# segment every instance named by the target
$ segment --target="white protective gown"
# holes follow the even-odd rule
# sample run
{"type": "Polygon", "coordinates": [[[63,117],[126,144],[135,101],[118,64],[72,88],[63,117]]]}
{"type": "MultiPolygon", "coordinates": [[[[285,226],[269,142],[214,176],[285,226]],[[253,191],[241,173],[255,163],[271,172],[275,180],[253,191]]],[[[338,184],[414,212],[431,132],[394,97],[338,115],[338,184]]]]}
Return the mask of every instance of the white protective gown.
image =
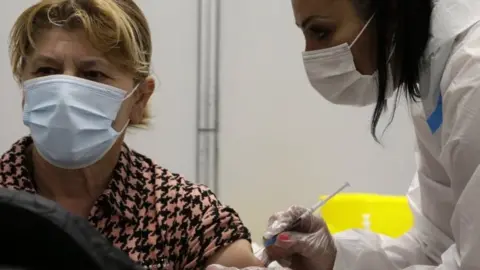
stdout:
{"type": "Polygon", "coordinates": [[[416,157],[418,169],[407,195],[415,218],[415,224],[412,230],[399,239],[393,239],[366,231],[352,230],[335,235],[335,240],[338,251],[334,270],[381,270],[408,269],[412,270],[427,269],[449,270],[464,269],[471,270],[480,269],[480,21],[480,0],[438,0],[433,11],[432,39],[427,50],[427,64],[421,75],[420,90],[426,98],[411,107],[418,147],[416,157]]]}

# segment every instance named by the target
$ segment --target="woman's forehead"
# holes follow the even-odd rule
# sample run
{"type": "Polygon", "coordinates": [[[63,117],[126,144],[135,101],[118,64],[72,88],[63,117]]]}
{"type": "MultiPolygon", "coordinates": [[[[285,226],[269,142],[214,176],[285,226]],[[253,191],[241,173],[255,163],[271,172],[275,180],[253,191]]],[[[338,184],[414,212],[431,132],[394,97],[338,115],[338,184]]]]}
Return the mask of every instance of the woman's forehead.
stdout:
{"type": "Polygon", "coordinates": [[[318,17],[326,17],[326,18],[334,16],[339,13],[340,13],[342,8],[345,4],[349,4],[350,0],[292,0],[292,5],[295,18],[297,24],[301,25],[302,22],[308,18],[313,16],[318,17]]]}
{"type": "Polygon", "coordinates": [[[69,31],[59,28],[54,28],[43,31],[35,37],[35,49],[43,51],[83,54],[93,55],[97,56],[101,56],[102,54],[99,50],[95,49],[93,45],[89,42],[85,33],[81,30],[77,30],[69,31]]]}
{"type": "Polygon", "coordinates": [[[36,37],[35,44],[35,49],[32,54],[33,58],[42,58],[38,56],[47,56],[53,59],[62,60],[66,58],[75,59],[82,59],[89,58],[102,59],[102,62],[108,62],[103,53],[95,48],[88,40],[84,32],[80,30],[69,31],[59,28],[54,28],[44,31],[36,37]]]}

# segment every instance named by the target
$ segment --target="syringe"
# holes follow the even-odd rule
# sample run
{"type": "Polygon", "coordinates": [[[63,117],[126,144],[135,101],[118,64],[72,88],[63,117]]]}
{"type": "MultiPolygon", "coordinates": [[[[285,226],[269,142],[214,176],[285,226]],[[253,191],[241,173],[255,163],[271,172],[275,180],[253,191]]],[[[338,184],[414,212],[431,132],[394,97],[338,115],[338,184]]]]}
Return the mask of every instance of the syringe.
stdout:
{"type": "MultiPolygon", "coordinates": [[[[315,204],[304,213],[289,226],[283,230],[286,231],[293,229],[300,223],[303,218],[305,218],[310,215],[314,212],[318,210],[321,206],[325,205],[328,201],[346,188],[350,186],[351,185],[347,182],[343,185],[333,193],[323,200],[320,201],[315,204]]],[[[276,242],[277,237],[281,232],[268,239],[264,239],[264,247],[268,247],[272,245],[276,242]]]]}

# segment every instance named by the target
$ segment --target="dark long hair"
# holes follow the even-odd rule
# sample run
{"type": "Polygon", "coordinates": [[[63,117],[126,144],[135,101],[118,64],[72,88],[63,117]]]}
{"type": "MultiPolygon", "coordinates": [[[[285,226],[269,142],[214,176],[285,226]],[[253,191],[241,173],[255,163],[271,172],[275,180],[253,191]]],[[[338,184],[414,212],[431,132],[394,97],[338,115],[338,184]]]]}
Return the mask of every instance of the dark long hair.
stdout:
{"type": "Polygon", "coordinates": [[[388,57],[393,53],[390,63],[395,86],[398,87],[395,104],[392,113],[391,123],[400,95],[404,94],[408,101],[416,102],[420,96],[418,85],[423,56],[430,37],[431,16],[433,7],[432,0],[352,0],[360,15],[366,20],[375,12],[375,21],[377,44],[378,91],[377,102],[371,120],[371,134],[378,143],[376,131],[379,120],[387,108],[386,92],[388,75],[388,57]]]}

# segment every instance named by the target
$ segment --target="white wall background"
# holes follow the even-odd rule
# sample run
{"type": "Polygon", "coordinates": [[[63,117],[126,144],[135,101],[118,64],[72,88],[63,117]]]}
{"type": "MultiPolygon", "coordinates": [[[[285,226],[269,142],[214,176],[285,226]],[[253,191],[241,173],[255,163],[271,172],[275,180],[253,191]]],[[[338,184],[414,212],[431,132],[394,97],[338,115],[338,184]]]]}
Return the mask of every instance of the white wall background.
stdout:
{"type": "MultiPolygon", "coordinates": [[[[394,122],[383,138],[384,148],[375,143],[369,133],[369,122],[372,108],[357,109],[334,106],[327,103],[310,87],[304,73],[301,57],[303,37],[295,27],[289,1],[267,0],[222,1],[220,80],[221,94],[220,107],[220,187],[217,191],[222,201],[237,209],[258,240],[271,213],[285,208],[292,204],[312,205],[319,195],[330,192],[347,180],[352,184],[351,191],[401,194],[405,192],[413,173],[413,135],[406,108],[399,108],[394,122]]],[[[145,131],[134,131],[128,139],[132,146],[172,170],[182,173],[193,180],[195,169],[195,140],[197,32],[197,1],[149,0],[138,0],[151,24],[154,46],[154,70],[162,83],[153,98],[152,107],[155,116],[151,128],[145,131]]],[[[7,36],[11,26],[21,11],[36,1],[22,0],[3,5],[0,33],[4,40],[0,45],[0,73],[3,89],[0,93],[0,150],[4,151],[16,140],[27,132],[21,121],[21,92],[12,79],[7,52],[7,36]]]]}

